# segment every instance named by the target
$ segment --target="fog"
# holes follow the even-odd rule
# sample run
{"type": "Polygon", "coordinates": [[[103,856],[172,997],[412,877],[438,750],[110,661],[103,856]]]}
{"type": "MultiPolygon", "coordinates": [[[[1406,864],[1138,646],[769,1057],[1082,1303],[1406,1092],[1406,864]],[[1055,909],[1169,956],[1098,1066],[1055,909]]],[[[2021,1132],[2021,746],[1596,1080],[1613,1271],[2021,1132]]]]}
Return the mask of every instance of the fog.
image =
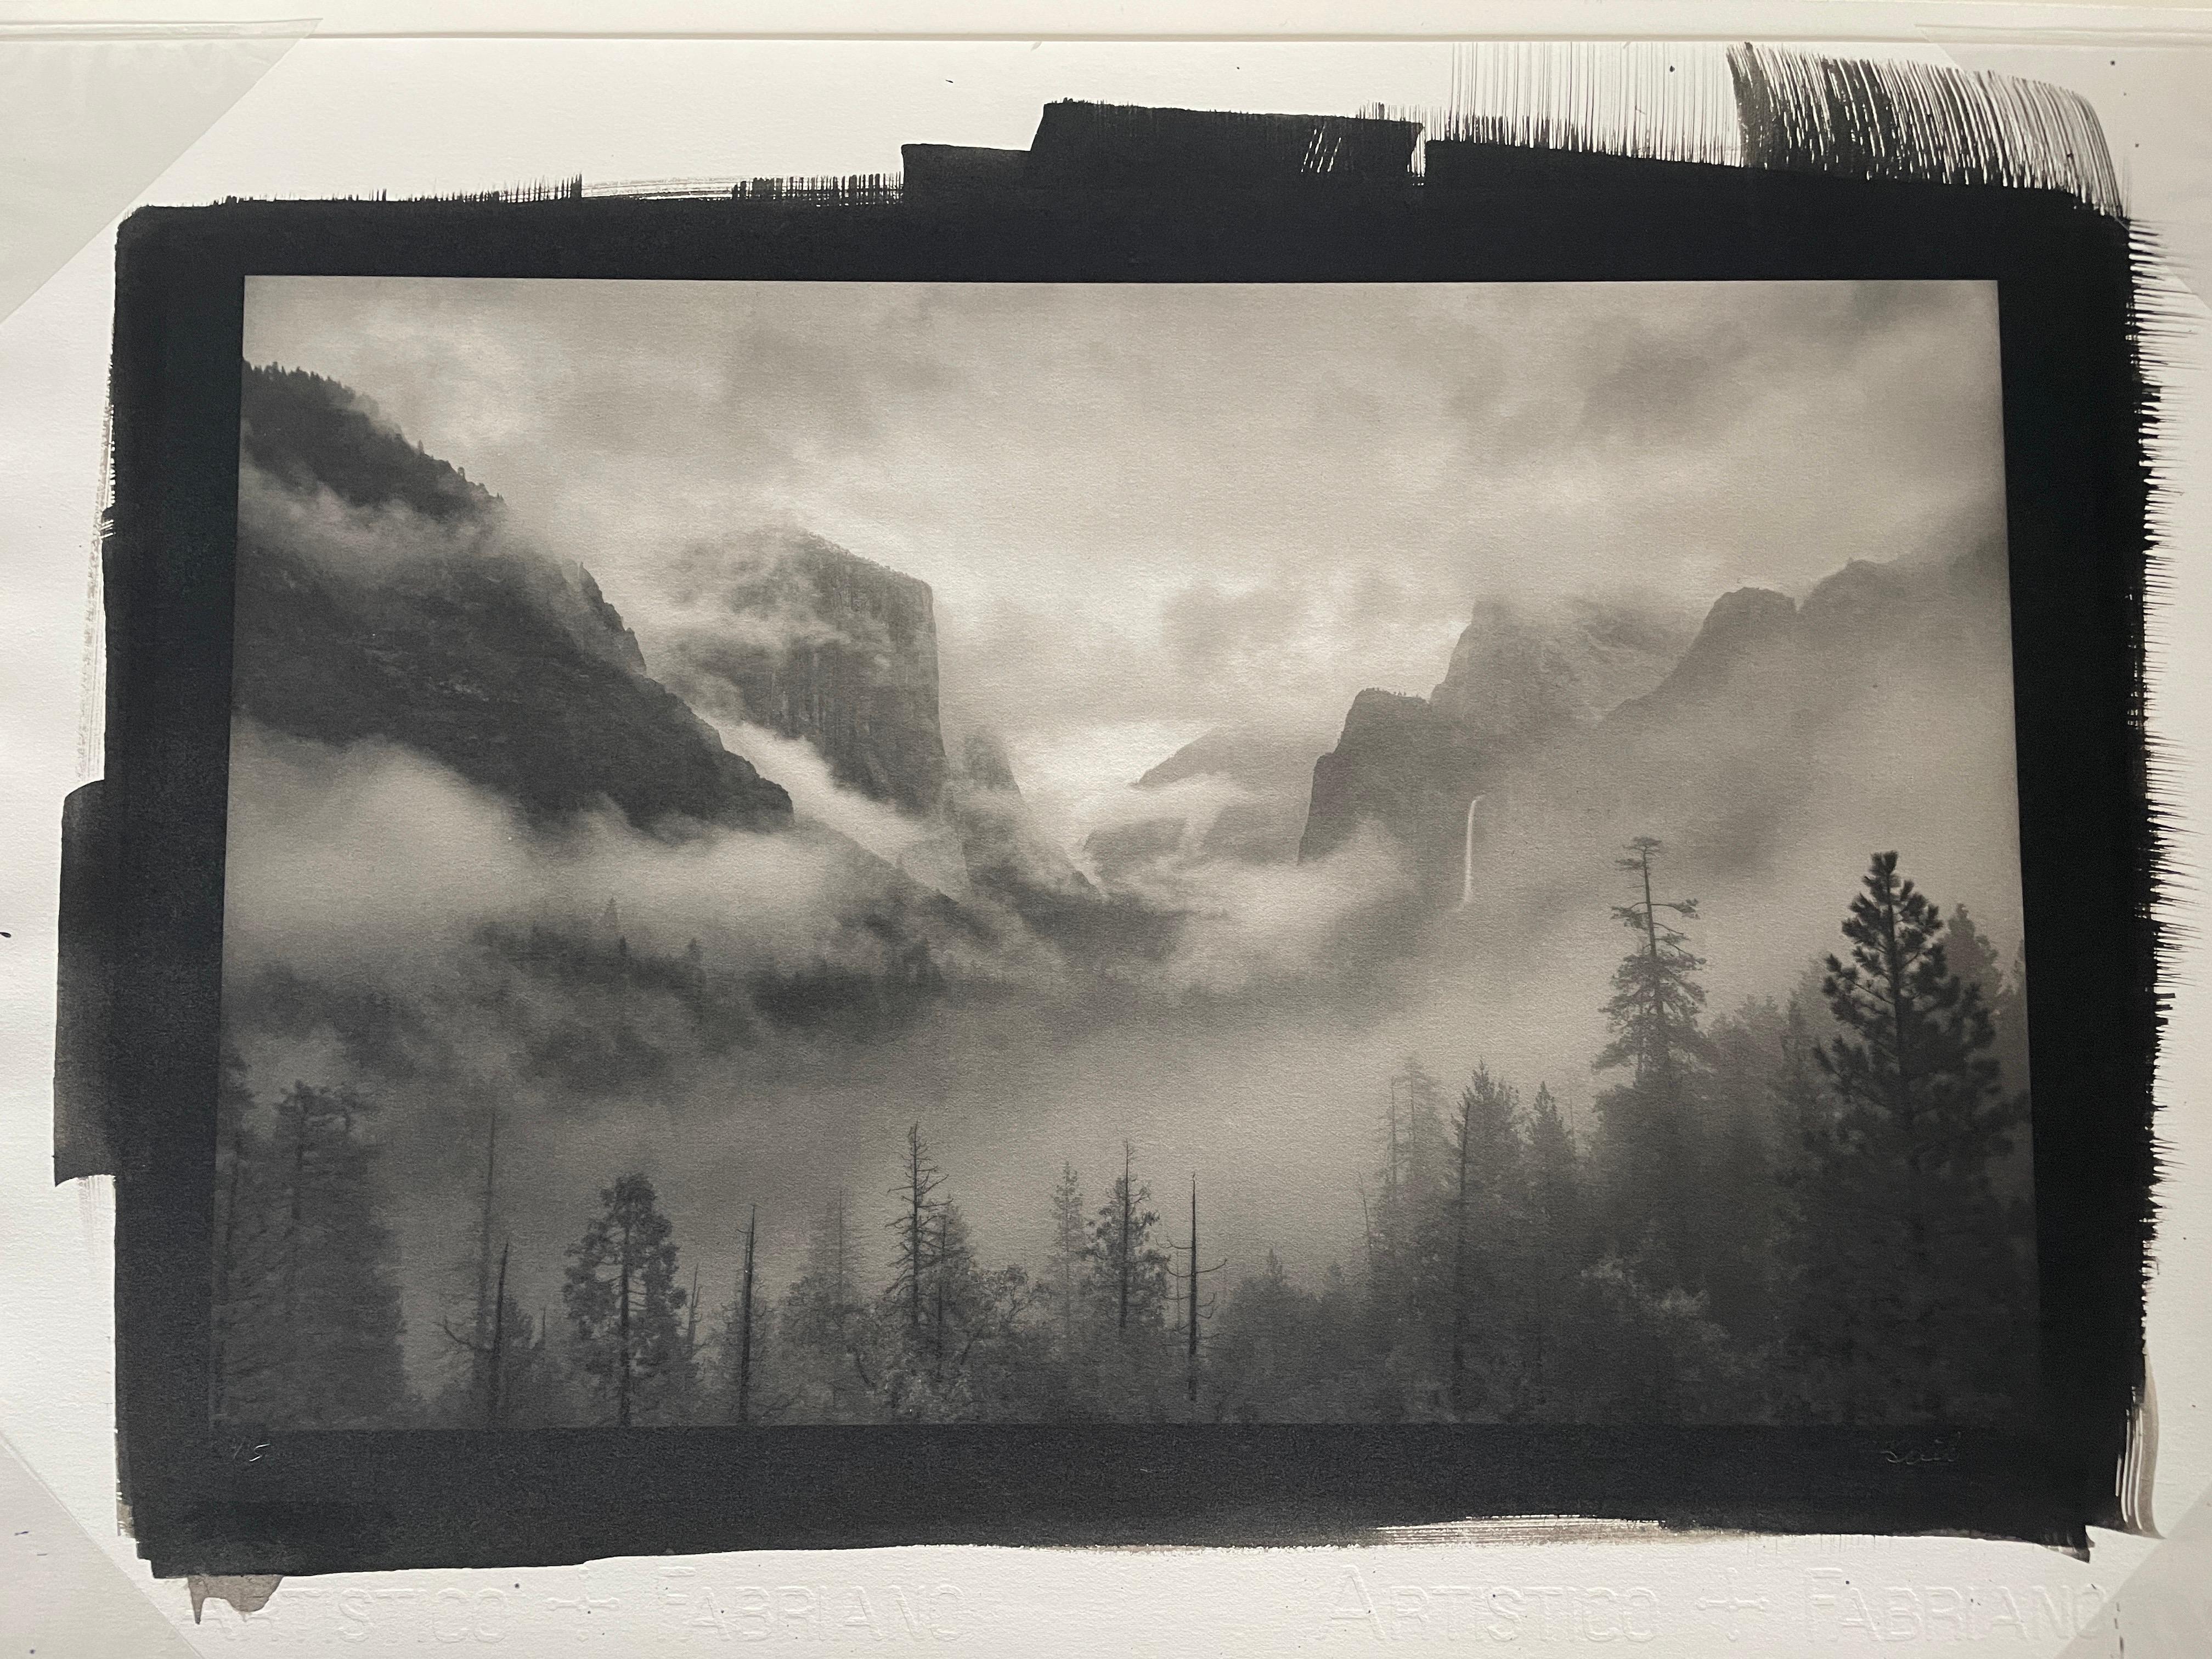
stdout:
{"type": "MultiPolygon", "coordinates": [[[[336,377],[506,501],[514,544],[586,565],[672,683],[674,642],[711,621],[692,553],[802,528],[932,585],[947,735],[997,733],[1020,788],[1004,800],[1038,851],[1172,925],[1161,950],[1091,959],[970,892],[952,832],[840,787],[812,747],[702,705],[725,744],[790,792],[795,829],[655,838],[608,811],[551,827],[393,743],[310,744],[240,721],[234,743],[226,980],[232,1033],[264,1099],[293,1080],[355,1082],[376,1097],[406,1281],[410,1362],[426,1374],[474,1234],[483,1127],[501,1112],[502,1216],[524,1303],[558,1312],[562,1256],[616,1175],[650,1173],[710,1310],[728,1300],[747,1206],[760,1205],[763,1279],[781,1288],[825,1198],[849,1189],[860,1218],[886,1219],[905,1127],[921,1121],[988,1260],[1038,1259],[1063,1159],[1101,1202],[1127,1139],[1164,1213],[1196,1176],[1211,1236],[1240,1275],[1274,1248],[1302,1275],[1356,1261],[1385,1076],[1412,1053],[1449,1081],[1483,1060],[1528,1093],[1547,1081],[1585,1134],[1626,890],[1613,860],[1629,835],[1660,836],[1666,896],[1695,896],[1711,1010],[1789,991],[1836,931],[1869,851],[1891,848],[1939,904],[1966,904],[2008,956],[2021,930],[2002,594],[1975,601],[1986,627],[1824,687],[1796,725],[1756,708],[1579,738],[1518,762],[1479,813],[1475,903],[1425,893],[1407,850],[1375,827],[1305,864],[1209,847],[1206,827],[1233,808],[1284,805],[1282,780],[1209,774],[1140,792],[1135,779],[1205,732],[1243,726],[1304,757],[1300,785],[1362,687],[1428,693],[1478,602],[1510,599],[1540,619],[1599,599],[1683,629],[1744,584],[1801,595],[1856,557],[1932,568],[2002,532],[1993,291],[1972,284],[1058,289],[252,278],[246,353],[336,377]],[[860,1034],[778,1019],[756,989],[718,1026],[665,988],[611,990],[532,966],[500,943],[539,926],[661,964],[697,960],[735,985],[883,965],[865,914],[902,880],[984,921],[917,921],[945,983],[860,1034]],[[1093,835],[1164,818],[1184,823],[1171,849],[1106,872],[1093,835]]],[[[421,528],[246,480],[254,522],[359,574],[421,528]]],[[[763,608],[744,624],[795,639],[820,618],[763,608]]]]}
{"type": "MultiPolygon", "coordinates": [[[[557,1308],[562,1252],[580,1231],[599,1186],[633,1167],[650,1171],[706,1285],[726,1285],[746,1205],[762,1204],[766,1281],[794,1272],[809,1218],[838,1187],[885,1217],[906,1124],[921,1120],[989,1255],[1032,1254],[1042,1233],[1044,1193],[1065,1158],[1104,1178],[1125,1135],[1139,1143],[1140,1172],[1164,1192],[1199,1172],[1218,1231],[1303,1261],[1344,1248],[1331,1225],[1271,1224],[1279,1210],[1340,1222],[1347,1149],[1363,1148],[1370,1072],[1392,1058],[1369,996],[1334,1002],[1310,988],[1329,943],[1366,908],[1403,891],[1398,860],[1381,837],[1364,837],[1321,864],[1193,877],[1206,898],[1169,957],[1121,975],[1119,1018],[1079,1006],[1092,975],[1035,941],[981,956],[940,939],[948,967],[969,991],[981,981],[1016,997],[953,995],[901,1028],[860,1042],[765,1027],[715,1054],[675,999],[645,989],[616,995],[523,971],[483,945],[486,928],[617,931],[634,959],[676,959],[697,938],[710,972],[804,971],[851,943],[852,869],[810,824],[782,835],[730,831],[671,845],[597,816],[558,836],[533,831],[507,804],[393,744],[306,744],[240,722],[234,735],[226,962],[230,1035],[264,1099],[295,1081],[354,1085],[380,1103],[378,1130],[402,1244],[413,1358],[433,1358],[441,1300],[471,1281],[447,1272],[471,1248],[488,1111],[501,1113],[501,1210],[524,1297],[557,1308]],[[544,1063],[547,1032],[621,1030],[629,1064],[544,1063]],[[315,982],[313,1018],[285,982],[295,974],[315,982]]],[[[826,787],[793,791],[801,811],[823,799],[849,830],[879,809],[826,787]]]]}
{"type": "MultiPolygon", "coordinates": [[[[860,1216],[889,1220],[904,1126],[921,1121],[988,1258],[1038,1260],[1046,1237],[1045,1193],[1066,1158],[1101,1199],[1126,1136],[1160,1200],[1199,1177],[1211,1236],[1241,1273],[1275,1249],[1297,1273],[1356,1261],[1384,1078],[1410,1053],[1449,1079],[1482,1060],[1528,1091],[1546,1080],[1586,1134],[1608,975],[1626,942],[1609,908],[1630,896],[1611,861],[1625,831],[1651,830],[1679,848],[1662,891],[1703,901],[1692,932],[1716,1012],[1749,996],[1787,995],[1809,957],[1827,950],[1869,850],[1893,845],[1939,902],[1967,903],[2008,955],[2019,933],[2000,737],[2010,715],[2002,690],[1929,714],[1916,698],[1920,767],[1899,771],[1875,740],[1838,750],[1833,787],[1793,799],[1743,843],[1703,850],[1679,803],[1630,821],[1573,822],[1571,802],[1485,827],[1477,903],[1432,913],[1412,905],[1402,860],[1378,832],[1309,866],[1200,860],[1177,867],[1146,896],[1188,917],[1165,960],[1119,969],[1118,996],[1102,1000],[1091,970],[1035,940],[989,953],[939,940],[954,975],[1002,994],[949,996],[866,1042],[764,1027],[718,1054],[672,1001],[635,993],[617,1010],[593,993],[518,972],[477,942],[486,924],[591,926],[611,903],[631,951],[672,958],[696,937],[714,966],[800,969],[850,942],[851,867],[815,834],[729,832],[674,846],[600,817],[556,836],[528,830],[504,803],[386,744],[334,749],[238,732],[227,972],[242,988],[269,966],[303,967],[327,988],[379,994],[397,1006],[388,1049],[346,1053],[329,1032],[255,1019],[246,1050],[258,1088],[351,1079],[380,1099],[416,1363],[434,1356],[436,1321],[473,1237],[478,1149],[488,1108],[501,1113],[502,1212],[524,1297],[558,1311],[560,1264],[607,1180],[634,1167],[652,1173],[711,1306],[726,1300],[746,1206],[762,1206],[764,1283],[795,1273],[809,1222],[830,1193],[849,1189],[860,1216]],[[652,1057],[641,1076],[542,1063],[531,1033],[619,1023],[652,1057]]],[[[886,811],[757,743],[756,758],[792,785],[802,817],[861,837],[886,811]]],[[[1726,758],[1690,780],[1690,799],[1730,786],[1726,758]]]]}

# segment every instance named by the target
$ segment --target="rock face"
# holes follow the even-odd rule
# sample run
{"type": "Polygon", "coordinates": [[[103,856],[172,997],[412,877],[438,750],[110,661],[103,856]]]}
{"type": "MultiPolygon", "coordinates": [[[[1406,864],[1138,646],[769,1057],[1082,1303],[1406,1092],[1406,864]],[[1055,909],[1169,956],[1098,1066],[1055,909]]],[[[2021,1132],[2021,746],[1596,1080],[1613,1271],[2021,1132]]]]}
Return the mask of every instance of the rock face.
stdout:
{"type": "Polygon", "coordinates": [[[1455,646],[1447,672],[1428,698],[1366,690],[1355,699],[1334,750],[1316,762],[1299,857],[1310,861],[1343,845],[1365,821],[1388,830],[1413,855],[1424,884],[1443,884],[1458,879],[1468,806],[1516,757],[1565,732],[1588,728],[1622,699],[1650,690],[1666,674],[1685,641],[1681,631],[1667,621],[1626,608],[1579,603],[1537,616],[1502,602],[1480,605],[1455,646]]]}
{"type": "Polygon", "coordinates": [[[1041,899],[1081,905],[1098,897],[1096,888],[1037,827],[1020,790],[1004,744],[993,733],[979,731],[968,734],[947,799],[948,815],[957,831],[969,879],[976,890],[1019,910],[1041,899]]]}
{"type": "Polygon", "coordinates": [[[1643,696],[1625,701],[1617,711],[1622,720],[1641,720],[1689,709],[1723,696],[1745,679],[1771,679],[1778,672],[1786,673],[1789,663],[1802,648],[1798,607],[1788,596],[1768,590],[1743,587],[1716,601],[1693,641],[1666,678],[1643,696]]]}
{"type": "Polygon", "coordinates": [[[1558,727],[1590,725],[1626,699],[1650,691],[1667,672],[1690,640],[1687,629],[1628,607],[1577,602],[1538,616],[1504,602],[1487,601],[1479,604],[1429,702],[1438,713],[1474,738],[1522,741],[1558,727]]]}
{"type": "Polygon", "coordinates": [[[1726,711],[1735,719],[1767,723],[1811,717],[1825,708],[1848,706],[1863,690],[1888,683],[1944,678],[1967,670],[1985,678],[2000,677],[2008,663],[2008,570],[2002,542],[1994,540],[1944,561],[1925,562],[1853,561],[1815,586],[1800,605],[1781,593],[1754,588],[1738,589],[1716,600],[1696,637],[1669,674],[1647,694],[1622,703],[1603,724],[1625,730],[1726,711]]]}
{"type": "Polygon", "coordinates": [[[938,805],[947,773],[939,715],[938,659],[931,589],[923,582],[865,559],[816,536],[790,532],[755,533],[720,548],[693,548],[680,561],[678,578],[683,619],[655,648],[669,682],[707,711],[810,743],[822,754],[839,784],[920,816],[938,805]]]}
{"type": "Polygon", "coordinates": [[[1355,699],[1335,750],[1317,762],[1300,856],[1313,860],[1343,844],[1364,821],[1387,830],[1410,853],[1425,887],[1440,893],[1458,884],[1463,872],[1470,801],[1478,797],[1477,842],[1491,812],[1554,811],[1565,822],[1602,822],[1632,802],[1641,815],[1750,855],[1794,799],[1807,798],[1843,740],[1897,691],[1912,688],[1902,707],[1932,708],[2001,686],[2008,665],[2005,554],[2000,540],[1940,562],[1853,562],[1819,584],[1801,605],[1778,592],[1745,587],[1720,598],[1692,638],[1635,614],[1591,610],[1538,623],[1498,606],[1482,607],[1459,642],[1445,678],[1426,699],[1368,690],[1355,699]]]}
{"type": "Polygon", "coordinates": [[[611,803],[641,830],[679,832],[684,823],[767,829],[789,821],[789,796],[722,743],[680,698],[647,676],[637,642],[585,569],[556,562],[516,536],[498,499],[410,442],[368,403],[337,383],[305,373],[248,368],[244,374],[234,709],[279,732],[335,744],[373,738],[395,741],[431,757],[542,821],[611,803]]]}
{"type": "Polygon", "coordinates": [[[1477,732],[1439,712],[1428,699],[1370,689],[1355,697],[1335,749],[1315,763],[1310,808],[1299,851],[1302,860],[1319,859],[1351,839],[1363,823],[1374,823],[1389,832],[1418,857],[1425,878],[1437,879],[1444,856],[1456,845],[1453,836],[1486,769],[1486,750],[1477,732]]]}

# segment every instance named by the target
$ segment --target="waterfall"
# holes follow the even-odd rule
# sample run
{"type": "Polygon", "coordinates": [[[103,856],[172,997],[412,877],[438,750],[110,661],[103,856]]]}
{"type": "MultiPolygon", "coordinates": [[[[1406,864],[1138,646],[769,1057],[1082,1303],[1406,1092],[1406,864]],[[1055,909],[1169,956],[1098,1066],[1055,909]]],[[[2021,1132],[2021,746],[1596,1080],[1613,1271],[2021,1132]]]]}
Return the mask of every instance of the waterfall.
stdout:
{"type": "Polygon", "coordinates": [[[1473,866],[1475,843],[1475,811],[1484,798],[1479,795],[1470,799],[1466,817],[1463,869],[1462,895],[1460,908],[1463,909],[1472,904],[1474,895],[1473,866]]]}

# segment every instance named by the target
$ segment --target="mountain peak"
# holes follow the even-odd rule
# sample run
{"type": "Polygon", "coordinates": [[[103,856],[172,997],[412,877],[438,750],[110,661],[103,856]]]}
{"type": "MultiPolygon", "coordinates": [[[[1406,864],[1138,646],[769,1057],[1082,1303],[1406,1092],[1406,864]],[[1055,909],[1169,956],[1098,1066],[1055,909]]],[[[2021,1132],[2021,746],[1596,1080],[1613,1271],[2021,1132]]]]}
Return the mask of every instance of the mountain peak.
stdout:
{"type": "Polygon", "coordinates": [[[1313,759],[1328,747],[1328,734],[1275,725],[1248,723],[1211,728],[1138,777],[1133,787],[1146,791],[1158,790],[1190,779],[1215,775],[1252,788],[1274,789],[1289,778],[1302,798],[1313,759]]]}
{"type": "Polygon", "coordinates": [[[1469,781],[1481,769],[1483,745],[1461,724],[1438,710],[1429,699],[1370,688],[1357,694],[1335,748],[1314,763],[1310,808],[1298,852],[1302,861],[1320,858],[1351,839],[1362,820],[1382,823],[1409,846],[1425,852],[1436,843],[1435,825],[1465,811],[1469,781]]]}
{"type": "Polygon", "coordinates": [[[375,738],[402,744],[513,802],[532,819],[551,820],[611,803],[640,830],[674,830],[682,823],[780,828],[791,816],[787,793],[731,752],[677,696],[646,675],[635,638],[586,571],[557,562],[514,533],[497,499],[416,447],[341,384],[304,372],[247,368],[243,380],[234,691],[235,712],[272,730],[334,746],[375,738]]]}
{"type": "Polygon", "coordinates": [[[1726,592],[1714,602],[1698,634],[1698,642],[1720,639],[1758,636],[1789,626],[1799,608],[1787,595],[1768,589],[1747,586],[1726,592]]]}
{"type": "Polygon", "coordinates": [[[241,450],[250,462],[290,489],[310,490],[319,484],[349,506],[362,508],[400,505],[442,524],[482,514],[498,505],[497,498],[450,465],[411,443],[370,399],[337,381],[309,372],[272,365],[244,367],[241,382],[241,450]]]}
{"type": "Polygon", "coordinates": [[[1721,690],[1748,664],[1788,648],[1800,625],[1799,607],[1786,594],[1748,586],[1724,594],[1714,603],[1693,641],[1670,673],[1649,694],[1624,705],[1620,712],[1627,714],[1702,699],[1721,690]]]}
{"type": "Polygon", "coordinates": [[[1490,740],[1528,738],[1561,726],[1590,725],[1623,701],[1651,690],[1667,673],[1684,645],[1684,632],[1672,618],[1648,615],[1630,605],[1572,603],[1531,608],[1494,599],[1479,603],[1454,649],[1445,676],[1431,695],[1432,706],[1473,737],[1490,740]]]}
{"type": "Polygon", "coordinates": [[[1855,558],[1817,584],[1808,594],[1803,607],[1806,615],[1850,612],[1883,605],[1917,585],[1914,573],[1901,568],[1898,562],[1875,562],[1855,558]]]}

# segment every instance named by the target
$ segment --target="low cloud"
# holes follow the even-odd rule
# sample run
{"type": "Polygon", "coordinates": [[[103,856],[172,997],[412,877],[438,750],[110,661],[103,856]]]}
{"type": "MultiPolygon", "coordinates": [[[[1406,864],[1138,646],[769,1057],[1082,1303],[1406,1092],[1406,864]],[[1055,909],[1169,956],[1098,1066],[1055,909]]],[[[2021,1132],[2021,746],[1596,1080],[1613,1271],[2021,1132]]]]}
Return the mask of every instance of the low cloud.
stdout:
{"type": "Polygon", "coordinates": [[[714,541],[689,543],[669,559],[653,585],[636,594],[639,620],[649,635],[664,644],[655,658],[668,657],[678,674],[699,650],[757,650],[780,656],[799,647],[843,647],[866,659],[881,662],[890,655],[893,644],[883,625],[848,605],[832,615],[794,556],[810,549],[835,550],[794,525],[765,525],[714,541]]]}
{"type": "MultiPolygon", "coordinates": [[[[1304,864],[1258,864],[1231,859],[1214,859],[1183,867],[1154,890],[1155,902],[1179,904],[1187,919],[1162,975],[1172,990],[1235,996],[1340,978],[1344,960],[1383,954],[1356,939],[1363,918],[1375,917],[1413,892],[1414,880],[1403,849],[1385,832],[1368,824],[1326,858],[1304,864]]],[[[1355,1001],[1361,992],[1346,987],[1355,1001]]]]}
{"type": "Polygon", "coordinates": [[[336,747],[283,737],[242,719],[234,726],[226,928],[227,971],[284,963],[326,977],[420,984],[424,965],[465,958],[489,928],[598,927],[610,914],[633,949],[677,956],[699,939],[713,963],[732,972],[807,973],[827,964],[875,971],[882,963],[854,918],[896,882],[896,874],[821,825],[777,833],[720,830],[672,842],[642,835],[615,811],[581,814],[560,830],[533,830],[504,801],[402,746],[377,741],[336,747]]]}
{"type": "Polygon", "coordinates": [[[951,897],[963,896],[967,885],[957,845],[942,820],[915,817],[839,784],[820,751],[809,740],[786,738],[761,726],[709,713],[706,716],[731,752],[742,755],[791,794],[795,817],[844,836],[890,866],[951,897]]]}

